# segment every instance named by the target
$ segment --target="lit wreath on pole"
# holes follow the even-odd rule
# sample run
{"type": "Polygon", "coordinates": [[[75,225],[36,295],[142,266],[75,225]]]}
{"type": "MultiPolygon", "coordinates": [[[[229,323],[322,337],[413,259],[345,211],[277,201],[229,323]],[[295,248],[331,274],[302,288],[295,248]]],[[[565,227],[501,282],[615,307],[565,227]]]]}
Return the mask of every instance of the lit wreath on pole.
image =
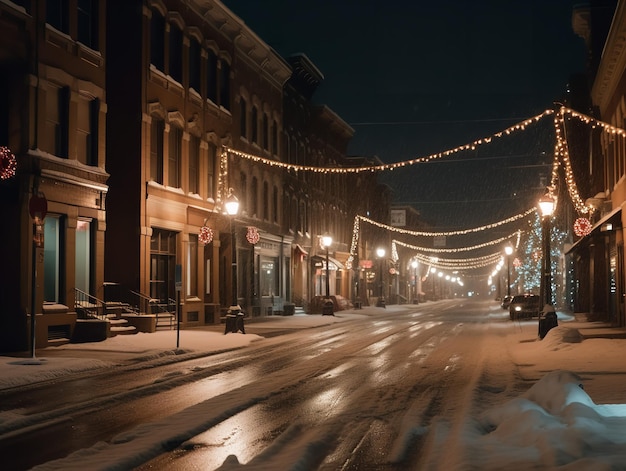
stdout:
{"type": "Polygon", "coordinates": [[[205,245],[210,244],[213,239],[213,230],[205,225],[201,227],[198,237],[199,242],[205,245]]]}
{"type": "Polygon", "coordinates": [[[583,237],[587,235],[591,232],[592,225],[588,218],[581,217],[583,218],[577,218],[574,223],[573,229],[575,234],[579,237],[583,237]]]}
{"type": "Polygon", "coordinates": [[[246,238],[249,243],[253,245],[257,244],[259,242],[260,236],[257,228],[250,225],[247,229],[246,238]]]}
{"type": "Polygon", "coordinates": [[[15,156],[8,147],[4,146],[0,146],[0,180],[6,180],[13,177],[16,172],[17,164],[15,156]]]}

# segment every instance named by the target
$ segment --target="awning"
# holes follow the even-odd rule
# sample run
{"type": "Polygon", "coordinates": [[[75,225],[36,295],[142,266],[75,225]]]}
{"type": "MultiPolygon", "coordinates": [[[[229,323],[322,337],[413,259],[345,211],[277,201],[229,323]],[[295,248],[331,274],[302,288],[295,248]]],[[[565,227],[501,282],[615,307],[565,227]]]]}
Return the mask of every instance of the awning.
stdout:
{"type": "MultiPolygon", "coordinates": [[[[329,255],[329,270],[339,270],[345,268],[343,264],[333,257],[329,255]]],[[[322,269],[326,269],[326,256],[317,256],[312,258],[313,263],[317,266],[319,265],[322,269]]]]}
{"type": "Polygon", "coordinates": [[[601,231],[603,226],[608,223],[614,223],[614,224],[619,222],[619,226],[621,227],[621,214],[622,208],[620,207],[614,209],[601,218],[599,221],[594,224],[591,230],[588,234],[577,241],[567,250],[563,253],[566,255],[573,252],[583,244],[595,236],[601,231]]]}
{"type": "Polygon", "coordinates": [[[295,244],[294,251],[300,252],[303,255],[308,255],[308,253],[301,245],[297,244],[295,244]]]}

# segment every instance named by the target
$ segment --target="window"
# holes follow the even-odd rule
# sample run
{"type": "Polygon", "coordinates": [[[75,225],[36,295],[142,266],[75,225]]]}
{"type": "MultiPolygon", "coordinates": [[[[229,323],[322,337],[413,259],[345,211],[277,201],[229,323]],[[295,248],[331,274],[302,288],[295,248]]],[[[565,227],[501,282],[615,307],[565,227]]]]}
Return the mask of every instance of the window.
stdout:
{"type": "Polygon", "coordinates": [[[171,24],[169,35],[169,74],[177,83],[182,83],[182,60],[183,34],[181,29],[175,24],[171,24]]]}
{"type": "Polygon", "coordinates": [[[269,187],[267,182],[263,182],[263,219],[265,220],[269,220],[269,187]]]}
{"type": "Polygon", "coordinates": [[[195,297],[199,294],[197,288],[198,282],[198,235],[194,234],[189,234],[189,239],[187,257],[187,297],[195,297]]]}
{"type": "Polygon", "coordinates": [[[242,201],[245,205],[249,207],[248,204],[248,195],[247,180],[247,176],[244,172],[240,172],[240,201],[242,201]]]}
{"type": "Polygon", "coordinates": [[[59,157],[68,158],[69,120],[69,102],[70,92],[68,87],[58,87],[51,84],[46,95],[46,130],[47,142],[45,150],[59,157]]]}
{"type": "Polygon", "coordinates": [[[93,166],[97,166],[98,162],[98,155],[97,151],[98,145],[98,122],[99,100],[80,95],[77,108],[77,125],[76,140],[77,160],[82,163],[93,166]]]}
{"type": "Polygon", "coordinates": [[[278,125],[276,121],[274,120],[272,124],[272,131],[271,148],[271,152],[274,156],[278,154],[278,125]]]}
{"type": "Polygon", "coordinates": [[[162,303],[169,303],[169,300],[175,298],[175,276],[176,254],[176,237],[177,233],[159,229],[153,228],[150,244],[151,261],[150,266],[150,298],[157,299],[162,303]]]}
{"type": "Polygon", "coordinates": [[[150,178],[157,183],[163,184],[163,150],[164,128],[164,121],[156,117],[153,117],[151,127],[150,165],[150,178]]]}
{"type": "Polygon", "coordinates": [[[252,179],[251,192],[251,210],[252,208],[251,214],[253,217],[257,217],[258,213],[258,181],[257,177],[253,177],[252,179]]]}
{"type": "Polygon", "coordinates": [[[278,200],[279,196],[278,193],[278,189],[275,185],[273,189],[273,193],[272,210],[273,222],[276,223],[278,222],[278,200]]]}
{"type": "Polygon", "coordinates": [[[63,261],[65,258],[65,249],[62,230],[63,226],[61,218],[53,215],[48,215],[44,220],[44,301],[60,303],[65,301],[60,297],[63,290],[63,261]]]}
{"type": "Polygon", "coordinates": [[[59,31],[66,33],[69,33],[69,0],[46,0],[46,22],[59,31]]]}
{"type": "Polygon", "coordinates": [[[200,143],[200,139],[195,136],[191,136],[189,144],[189,162],[188,166],[189,174],[188,176],[189,180],[189,188],[188,190],[190,193],[199,194],[199,165],[200,143]]]}
{"type": "Polygon", "coordinates": [[[210,100],[215,103],[217,103],[217,99],[218,81],[217,82],[218,66],[217,68],[218,63],[216,54],[212,50],[208,50],[207,65],[207,87],[206,98],[210,100]]]}
{"type": "Polygon", "coordinates": [[[196,38],[191,38],[189,52],[189,87],[200,93],[201,91],[201,49],[200,44],[196,38]]]}
{"type": "Polygon", "coordinates": [[[279,295],[279,280],[277,266],[278,268],[278,259],[274,257],[270,257],[262,256],[260,261],[261,269],[259,274],[260,282],[260,292],[261,296],[266,296],[279,295]]]}
{"type": "Polygon", "coordinates": [[[230,110],[230,65],[225,61],[221,61],[220,82],[219,81],[220,91],[220,100],[219,104],[227,110],[230,110]]]}
{"type": "Polygon", "coordinates": [[[256,106],[253,106],[251,112],[251,141],[254,143],[258,143],[258,110],[256,106]]]}
{"type": "Polygon", "coordinates": [[[96,0],[77,0],[77,35],[78,41],[94,50],[98,50],[98,6],[96,0]]]}
{"type": "Polygon", "coordinates": [[[75,259],[75,287],[86,293],[91,294],[92,268],[92,262],[93,254],[92,252],[91,219],[78,219],[76,228],[75,259]]]}
{"type": "Polygon", "coordinates": [[[165,22],[164,18],[158,10],[152,8],[152,14],[150,28],[150,54],[151,64],[157,69],[164,72],[164,57],[165,35],[165,22]]]}
{"type": "Polygon", "coordinates": [[[168,186],[175,188],[180,188],[181,186],[180,172],[181,158],[181,143],[182,131],[178,128],[171,125],[169,135],[168,164],[168,186]]]}
{"type": "Polygon", "coordinates": [[[263,149],[268,150],[269,148],[269,137],[268,132],[269,134],[268,119],[267,114],[263,114],[262,121],[262,145],[263,149]]]}
{"type": "Polygon", "coordinates": [[[241,97],[240,104],[240,129],[241,137],[245,138],[249,137],[247,135],[247,103],[245,99],[241,97]]]}
{"type": "Polygon", "coordinates": [[[217,153],[217,146],[213,143],[209,143],[208,146],[207,173],[207,193],[206,197],[209,198],[215,199],[215,184],[214,184],[217,153]]]}

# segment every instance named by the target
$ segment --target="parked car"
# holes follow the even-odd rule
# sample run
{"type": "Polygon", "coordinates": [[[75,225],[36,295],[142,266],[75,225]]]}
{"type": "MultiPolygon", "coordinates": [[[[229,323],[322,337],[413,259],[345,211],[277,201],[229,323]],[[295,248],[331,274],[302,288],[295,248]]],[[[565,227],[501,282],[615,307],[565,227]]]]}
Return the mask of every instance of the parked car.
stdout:
{"type": "Polygon", "coordinates": [[[541,307],[540,296],[531,294],[525,294],[523,295],[517,295],[512,298],[509,307],[510,319],[513,320],[536,317],[540,317],[541,307]]]}
{"type": "Polygon", "coordinates": [[[506,310],[509,309],[509,306],[513,297],[514,296],[509,295],[505,295],[502,299],[501,304],[502,309],[506,310]]]}

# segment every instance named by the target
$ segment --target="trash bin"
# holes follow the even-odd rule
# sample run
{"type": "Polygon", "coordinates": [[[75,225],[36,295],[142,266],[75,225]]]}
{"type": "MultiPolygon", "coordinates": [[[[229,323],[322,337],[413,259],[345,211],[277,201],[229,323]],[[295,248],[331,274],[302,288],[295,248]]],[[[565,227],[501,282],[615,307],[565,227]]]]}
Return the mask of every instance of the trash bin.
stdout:
{"type": "Polygon", "coordinates": [[[225,318],[225,327],[224,336],[228,333],[236,333],[241,331],[242,334],[245,334],[245,330],[244,321],[245,313],[241,310],[233,311],[229,311],[225,318]]]}
{"type": "Polygon", "coordinates": [[[334,316],[334,305],[332,300],[326,300],[323,305],[322,310],[322,315],[329,315],[334,316]]]}
{"type": "Polygon", "coordinates": [[[557,316],[555,312],[546,312],[539,320],[539,335],[540,339],[544,338],[549,330],[553,328],[558,326],[557,316]]]}

